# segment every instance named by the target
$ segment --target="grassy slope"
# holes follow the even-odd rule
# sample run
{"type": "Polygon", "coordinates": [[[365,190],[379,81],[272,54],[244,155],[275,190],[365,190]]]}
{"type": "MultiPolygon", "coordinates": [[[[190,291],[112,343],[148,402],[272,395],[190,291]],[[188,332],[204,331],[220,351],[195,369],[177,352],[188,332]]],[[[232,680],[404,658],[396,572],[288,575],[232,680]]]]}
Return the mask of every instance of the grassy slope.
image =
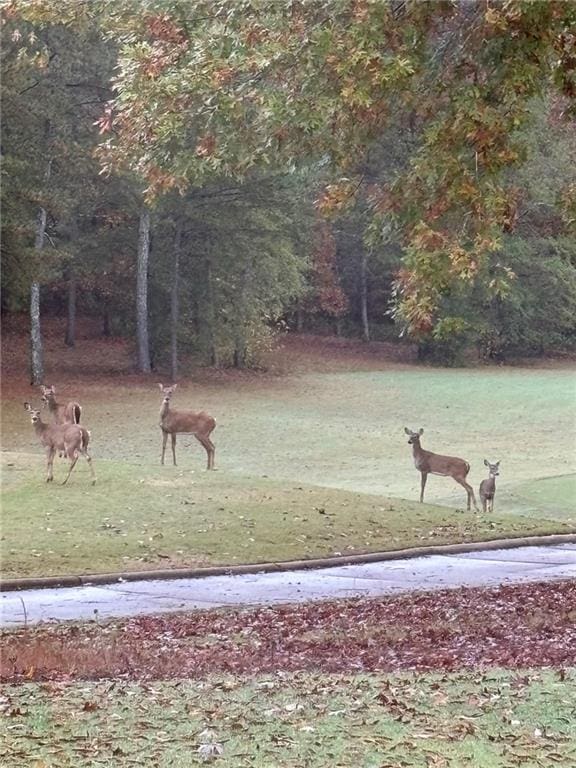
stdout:
{"type": "Polygon", "coordinates": [[[13,768],[35,765],[81,766],[96,765],[122,767],[140,764],[176,768],[202,763],[201,744],[219,744],[223,751],[217,762],[223,768],[249,766],[295,768],[414,766],[457,767],[468,764],[502,768],[523,765],[572,765],[576,759],[576,738],[572,729],[576,691],[574,672],[561,676],[556,672],[543,670],[520,673],[492,670],[487,672],[419,675],[272,675],[242,681],[231,677],[198,682],[185,681],[145,684],[105,681],[94,683],[4,686],[2,700],[5,713],[0,756],[13,768]]]}
{"type": "MultiPolygon", "coordinates": [[[[6,493],[7,508],[15,510],[4,532],[3,577],[29,574],[79,573],[159,567],[282,560],[461,541],[571,530],[564,522],[547,522],[515,515],[495,514],[488,518],[448,509],[365,494],[276,482],[265,479],[198,473],[192,482],[186,473],[173,468],[149,467],[143,480],[141,467],[109,461],[99,463],[100,494],[86,483],[87,473],[85,466],[69,487],[48,486],[40,481],[41,461],[34,461],[35,482],[23,484],[6,493]]],[[[29,471],[29,463],[14,461],[13,472],[29,471]]]]}
{"type": "MultiPolygon", "coordinates": [[[[84,420],[90,428],[98,483],[94,489],[88,483],[87,468],[80,463],[67,487],[43,485],[43,459],[21,402],[32,398],[29,386],[16,375],[5,377],[2,409],[4,484],[2,558],[4,575],[105,570],[117,568],[280,559],[449,541],[512,533],[575,529],[570,485],[562,477],[530,489],[538,478],[575,472],[575,458],[569,436],[574,390],[572,369],[489,368],[457,371],[412,367],[376,359],[341,360],[323,354],[301,359],[289,347],[283,365],[299,374],[287,377],[214,377],[210,382],[182,382],[175,398],[174,407],[204,407],[216,416],[217,473],[206,475],[204,453],[194,439],[183,436],[178,441],[179,468],[159,466],[160,437],[157,420],[160,396],[153,381],[134,377],[90,376],[87,371],[63,390],[62,397],[75,396],[84,404],[84,420]],[[483,475],[483,456],[502,459],[495,514],[489,521],[476,521],[456,511],[465,502],[463,490],[449,479],[429,477],[426,500],[452,509],[416,505],[419,481],[402,428],[425,426],[424,447],[463,456],[472,463],[471,481],[476,488],[483,475]],[[558,440],[557,425],[563,424],[564,440],[558,440]]],[[[68,376],[56,366],[49,381],[58,384],[68,376]]],[[[61,351],[53,349],[53,359],[65,361],[61,351]]],[[[60,461],[56,477],[61,477],[65,467],[60,461]]]]}

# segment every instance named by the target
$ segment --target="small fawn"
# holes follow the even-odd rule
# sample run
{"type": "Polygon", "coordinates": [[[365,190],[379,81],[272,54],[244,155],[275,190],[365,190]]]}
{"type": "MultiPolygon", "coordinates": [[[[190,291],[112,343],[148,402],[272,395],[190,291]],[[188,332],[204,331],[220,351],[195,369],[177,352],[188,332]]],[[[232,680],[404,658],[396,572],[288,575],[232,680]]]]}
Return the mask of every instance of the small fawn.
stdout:
{"type": "Polygon", "coordinates": [[[77,462],[79,454],[83,455],[89,465],[92,478],[92,485],[96,483],[96,478],[91,457],[88,452],[88,447],[90,435],[87,429],[77,424],[55,424],[57,423],[47,424],[40,419],[40,411],[32,408],[30,404],[26,402],[23,407],[30,413],[32,424],[41,444],[45,447],[47,458],[47,473],[46,482],[53,482],[53,462],[57,450],[62,455],[67,456],[70,462],[68,473],[62,485],[66,484],[77,462]]]}
{"type": "Polygon", "coordinates": [[[176,466],[176,438],[178,433],[188,433],[193,434],[206,450],[207,456],[207,470],[214,470],[215,447],[211,440],[210,436],[216,425],[215,419],[205,412],[183,411],[170,410],[170,401],[177,385],[168,386],[158,383],[163,396],[160,412],[160,426],[163,437],[161,464],[164,465],[165,452],[168,435],[172,436],[171,441],[174,465],[176,466]]]}
{"type": "Polygon", "coordinates": [[[482,481],[479,488],[479,493],[483,512],[493,512],[495,492],[495,477],[499,475],[499,469],[500,461],[495,463],[491,463],[484,459],[484,465],[489,469],[489,478],[482,481]]]}

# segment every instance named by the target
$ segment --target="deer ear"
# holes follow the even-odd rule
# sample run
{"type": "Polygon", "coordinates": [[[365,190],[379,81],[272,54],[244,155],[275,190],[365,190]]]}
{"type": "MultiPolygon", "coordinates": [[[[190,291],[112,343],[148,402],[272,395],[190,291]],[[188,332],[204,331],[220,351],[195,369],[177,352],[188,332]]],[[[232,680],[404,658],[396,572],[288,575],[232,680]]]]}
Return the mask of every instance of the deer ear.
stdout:
{"type": "Polygon", "coordinates": [[[485,466],[489,466],[489,464],[487,460],[485,458],[484,460],[484,464],[485,466]]]}
{"type": "Polygon", "coordinates": [[[424,433],[424,429],[422,428],[420,428],[418,434],[421,435],[424,433]]]}
{"type": "Polygon", "coordinates": [[[162,383],[158,383],[158,385],[161,391],[165,390],[164,389],[163,385],[162,383]]]}
{"type": "Polygon", "coordinates": [[[29,402],[24,402],[24,408],[26,411],[30,411],[31,410],[31,406],[29,402]]]}
{"type": "Polygon", "coordinates": [[[176,390],[176,389],[178,385],[177,384],[173,384],[171,387],[172,391],[176,390]]]}
{"type": "Polygon", "coordinates": [[[404,430],[407,435],[410,435],[411,433],[411,431],[407,428],[405,426],[404,430]]]}

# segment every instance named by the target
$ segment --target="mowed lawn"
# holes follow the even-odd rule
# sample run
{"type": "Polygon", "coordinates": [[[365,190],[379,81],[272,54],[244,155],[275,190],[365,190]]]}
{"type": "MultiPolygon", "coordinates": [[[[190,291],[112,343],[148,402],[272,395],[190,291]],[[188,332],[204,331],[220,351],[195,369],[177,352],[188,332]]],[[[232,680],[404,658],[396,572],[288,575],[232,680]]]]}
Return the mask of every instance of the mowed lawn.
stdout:
{"type": "Polygon", "coordinates": [[[569,367],[438,369],[372,359],[331,362],[326,355],[301,366],[288,347],[283,354],[284,375],[226,376],[182,380],[172,402],[175,408],[205,409],[215,416],[216,472],[206,473],[204,449],[190,436],[178,437],[178,467],[172,467],[169,445],[166,466],[159,466],[161,439],[157,418],[161,400],[156,378],[80,374],[73,381],[52,371],[46,381],[57,386],[58,400],[78,399],[84,407],[83,421],[93,433],[91,446],[98,482],[92,488],[85,462],[80,460],[67,486],[60,486],[67,463],[56,460],[56,483],[46,486],[43,454],[21,403],[40,399],[22,378],[5,376],[2,407],[3,487],[2,567],[4,576],[66,573],[278,560],[537,533],[576,531],[573,499],[576,458],[574,436],[575,371],[569,367]],[[465,513],[465,492],[449,478],[429,477],[425,505],[418,504],[419,482],[403,427],[424,428],[423,447],[465,458],[473,465],[469,478],[476,491],[484,473],[483,458],[502,460],[494,515],[487,517],[465,513]]]}

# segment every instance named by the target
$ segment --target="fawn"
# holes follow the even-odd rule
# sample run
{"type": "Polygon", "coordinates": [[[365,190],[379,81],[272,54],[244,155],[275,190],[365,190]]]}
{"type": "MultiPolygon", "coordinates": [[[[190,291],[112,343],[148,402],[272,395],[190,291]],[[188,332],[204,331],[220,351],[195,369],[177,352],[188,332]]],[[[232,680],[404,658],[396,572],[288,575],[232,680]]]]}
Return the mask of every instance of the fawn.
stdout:
{"type": "Polygon", "coordinates": [[[499,469],[500,461],[495,463],[491,463],[484,459],[484,465],[489,469],[489,477],[481,482],[479,489],[479,493],[483,512],[493,512],[495,492],[495,477],[499,475],[499,469]]]}

